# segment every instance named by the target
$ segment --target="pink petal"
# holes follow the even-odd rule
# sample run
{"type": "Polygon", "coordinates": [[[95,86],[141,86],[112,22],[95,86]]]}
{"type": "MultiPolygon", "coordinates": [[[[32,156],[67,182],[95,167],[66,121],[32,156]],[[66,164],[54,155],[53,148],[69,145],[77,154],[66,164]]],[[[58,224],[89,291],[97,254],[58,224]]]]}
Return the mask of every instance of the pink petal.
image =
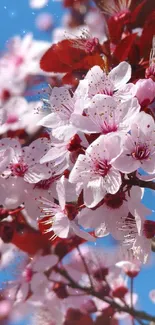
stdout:
{"type": "Polygon", "coordinates": [[[90,241],[95,242],[96,240],[96,238],[92,236],[88,233],[79,228],[80,227],[76,225],[74,221],[72,221],[71,224],[71,226],[75,234],[80,237],[88,241],[90,241]]]}
{"type": "Polygon", "coordinates": [[[5,150],[1,150],[0,153],[0,171],[1,173],[5,171],[6,168],[9,164],[14,155],[14,152],[12,148],[8,148],[5,150]]]}
{"type": "Polygon", "coordinates": [[[83,131],[85,133],[93,133],[100,132],[100,128],[93,122],[92,121],[89,117],[80,115],[78,114],[72,114],[71,121],[74,126],[79,130],[83,131]]]}
{"type": "Polygon", "coordinates": [[[41,125],[48,128],[55,128],[64,124],[64,120],[63,122],[60,117],[59,118],[58,114],[54,113],[50,113],[52,114],[49,114],[42,118],[42,119],[36,124],[41,125]]]}
{"type": "Polygon", "coordinates": [[[57,182],[56,188],[58,196],[60,206],[62,210],[65,208],[65,202],[66,204],[65,195],[65,187],[63,181],[63,179],[61,182],[61,180],[57,182]]]}
{"type": "Polygon", "coordinates": [[[42,273],[35,273],[32,278],[31,283],[31,289],[33,293],[40,293],[40,295],[42,295],[48,283],[47,277],[42,273]]]}
{"type": "Polygon", "coordinates": [[[33,265],[33,271],[38,272],[42,272],[46,271],[56,265],[58,261],[58,256],[54,255],[44,255],[46,256],[41,256],[37,258],[33,265]]]}
{"type": "Polygon", "coordinates": [[[21,302],[25,301],[28,295],[29,291],[29,284],[27,283],[23,283],[17,293],[16,298],[18,302],[21,302]]]}
{"type": "Polygon", "coordinates": [[[91,228],[95,228],[99,226],[103,221],[104,223],[104,217],[102,211],[102,207],[95,210],[88,209],[86,208],[81,210],[81,212],[79,212],[77,216],[78,222],[81,226],[87,229],[91,228]]]}
{"type": "Polygon", "coordinates": [[[103,198],[106,192],[106,190],[103,184],[104,183],[103,178],[99,176],[95,179],[88,182],[88,184],[84,184],[84,203],[87,207],[91,208],[96,206],[103,198]]]}
{"type": "Polygon", "coordinates": [[[111,70],[111,73],[110,71],[109,76],[112,80],[114,84],[115,90],[116,90],[120,88],[130,80],[131,76],[131,65],[126,62],[121,62],[118,66],[111,70]]]}

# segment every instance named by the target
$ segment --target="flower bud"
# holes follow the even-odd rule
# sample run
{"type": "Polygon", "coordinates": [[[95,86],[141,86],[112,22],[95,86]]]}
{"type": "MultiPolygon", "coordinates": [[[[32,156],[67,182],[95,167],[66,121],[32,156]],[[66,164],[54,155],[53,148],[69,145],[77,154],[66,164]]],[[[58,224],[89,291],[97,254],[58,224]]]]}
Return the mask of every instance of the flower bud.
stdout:
{"type": "Polygon", "coordinates": [[[125,294],[128,292],[128,288],[126,288],[126,287],[122,285],[123,286],[120,286],[113,290],[112,293],[113,297],[116,297],[122,299],[120,298],[124,298],[125,294]]]}
{"type": "Polygon", "coordinates": [[[142,79],[138,80],[136,84],[135,85],[135,98],[136,96],[141,106],[146,106],[150,104],[153,100],[155,97],[155,84],[151,78],[147,79],[142,79]]]}
{"type": "Polygon", "coordinates": [[[67,290],[66,288],[66,284],[65,284],[61,282],[58,282],[54,284],[53,291],[54,291],[58,298],[63,299],[67,298],[68,296],[67,290]]]}
{"type": "Polygon", "coordinates": [[[104,281],[106,276],[107,276],[109,271],[108,268],[104,267],[103,267],[99,269],[98,269],[95,271],[94,271],[93,275],[95,279],[100,281],[104,281]]]}
{"type": "Polygon", "coordinates": [[[89,300],[85,302],[81,305],[81,310],[82,310],[87,313],[90,314],[91,313],[95,313],[97,310],[95,303],[94,304],[93,300],[89,299],[91,300],[89,300]]]}
{"type": "Polygon", "coordinates": [[[52,15],[51,15],[48,13],[41,13],[41,14],[37,16],[35,23],[37,28],[42,31],[50,31],[53,27],[53,19],[52,15]]]}

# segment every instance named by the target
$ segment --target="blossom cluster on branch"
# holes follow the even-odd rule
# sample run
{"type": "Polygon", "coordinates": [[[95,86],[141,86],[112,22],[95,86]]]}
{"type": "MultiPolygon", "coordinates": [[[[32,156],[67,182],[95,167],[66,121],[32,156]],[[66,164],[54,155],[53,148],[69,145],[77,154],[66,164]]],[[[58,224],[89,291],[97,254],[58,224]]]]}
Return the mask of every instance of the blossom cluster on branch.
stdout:
{"type": "MultiPolygon", "coordinates": [[[[13,280],[8,279],[1,289],[0,308],[0,323],[4,324],[9,319],[17,319],[24,315],[32,314],[32,324],[45,325],[99,325],[103,323],[110,325],[117,325],[119,320],[126,317],[142,325],[144,321],[155,321],[155,317],[135,308],[138,297],[133,291],[133,282],[139,273],[142,265],[148,262],[151,252],[152,239],[155,235],[155,221],[151,219],[152,210],[145,206],[142,201],[145,191],[149,188],[155,191],[155,15],[155,7],[150,0],[138,2],[136,8],[131,0],[95,0],[99,10],[87,0],[63,0],[63,6],[71,9],[63,18],[63,27],[53,29],[52,43],[34,40],[30,33],[22,39],[16,35],[8,44],[8,48],[0,58],[0,232],[1,270],[6,270],[18,260],[18,264],[13,280]],[[109,235],[117,242],[117,248],[108,253],[95,245],[104,237],[109,235]],[[41,100],[31,102],[36,86],[41,88],[43,82],[48,84],[48,90],[43,92],[41,100]]],[[[36,9],[46,5],[48,1],[32,0],[29,5],[36,9]]],[[[47,16],[47,26],[45,20],[43,30],[52,29],[47,16]]],[[[155,291],[151,290],[150,297],[155,302],[155,291]]]]}

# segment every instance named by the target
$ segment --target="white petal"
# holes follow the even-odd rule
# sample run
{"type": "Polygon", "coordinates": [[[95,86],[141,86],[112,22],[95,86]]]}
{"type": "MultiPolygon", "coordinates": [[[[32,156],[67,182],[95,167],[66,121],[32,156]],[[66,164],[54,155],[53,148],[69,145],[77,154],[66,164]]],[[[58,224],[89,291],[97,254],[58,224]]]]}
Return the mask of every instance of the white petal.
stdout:
{"type": "Polygon", "coordinates": [[[46,154],[41,158],[40,163],[42,164],[47,162],[52,161],[61,157],[64,157],[65,154],[67,150],[66,150],[65,146],[63,146],[58,148],[54,147],[52,148],[46,153],[48,154],[46,154]]]}
{"type": "Polygon", "coordinates": [[[88,182],[88,184],[84,185],[84,202],[87,207],[92,208],[96,206],[103,198],[106,192],[106,190],[103,186],[103,178],[99,176],[99,177],[95,179],[88,182]]]}
{"type": "Polygon", "coordinates": [[[85,133],[93,133],[100,132],[100,128],[94,123],[93,123],[89,117],[80,115],[78,114],[72,114],[71,121],[74,126],[79,130],[83,131],[85,133]]]}
{"type": "Polygon", "coordinates": [[[80,229],[79,226],[76,225],[75,222],[72,221],[71,224],[71,226],[75,234],[80,237],[88,241],[92,241],[92,242],[96,241],[96,238],[92,236],[88,233],[80,229]]]}
{"type": "Polygon", "coordinates": [[[27,296],[28,296],[29,288],[29,284],[27,283],[23,283],[17,293],[16,300],[17,298],[17,301],[21,302],[26,300],[27,296]]]}
{"type": "Polygon", "coordinates": [[[33,293],[37,293],[37,292],[41,294],[41,296],[48,283],[47,277],[42,273],[35,273],[32,278],[31,283],[31,289],[33,293]]]}
{"type": "Polygon", "coordinates": [[[93,210],[85,208],[86,209],[82,209],[81,212],[79,212],[77,216],[78,222],[81,226],[87,229],[91,228],[95,228],[99,226],[103,221],[104,223],[104,217],[102,212],[102,208],[99,208],[93,211],[93,210]]]}
{"type": "Polygon", "coordinates": [[[46,271],[54,266],[55,266],[58,261],[58,256],[54,255],[44,255],[46,256],[41,256],[37,258],[33,265],[33,271],[38,272],[42,272],[46,271]]]}
{"type": "Polygon", "coordinates": [[[67,216],[66,216],[62,213],[57,213],[55,216],[54,222],[52,228],[54,232],[58,237],[63,238],[67,238],[69,233],[70,227],[70,222],[67,216]]]}
{"type": "Polygon", "coordinates": [[[36,124],[41,125],[48,128],[55,128],[60,126],[64,124],[64,123],[56,113],[53,113],[49,114],[41,119],[41,120],[36,124]]]}
{"type": "Polygon", "coordinates": [[[131,76],[131,67],[129,63],[125,62],[121,62],[118,66],[111,70],[111,72],[109,74],[114,84],[115,90],[116,90],[123,86],[130,80],[131,76]]]}
{"type": "Polygon", "coordinates": [[[66,203],[65,196],[65,186],[63,182],[63,178],[62,180],[58,181],[56,185],[56,188],[58,196],[60,206],[62,210],[65,208],[65,201],[66,203]]]}

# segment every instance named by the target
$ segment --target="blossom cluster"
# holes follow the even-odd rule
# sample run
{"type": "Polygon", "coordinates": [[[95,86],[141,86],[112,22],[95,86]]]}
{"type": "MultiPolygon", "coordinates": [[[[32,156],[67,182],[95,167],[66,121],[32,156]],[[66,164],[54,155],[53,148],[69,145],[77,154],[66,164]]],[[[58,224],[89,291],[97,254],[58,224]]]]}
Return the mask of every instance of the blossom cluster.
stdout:
{"type": "MultiPolygon", "coordinates": [[[[17,36],[8,43],[8,48],[0,58],[0,230],[1,271],[7,268],[14,262],[14,256],[20,256],[15,279],[4,285],[0,302],[0,321],[6,320],[9,314],[16,319],[22,314],[30,313],[36,309],[33,323],[48,325],[75,325],[84,324],[97,325],[106,320],[109,325],[113,324],[109,318],[117,324],[118,319],[130,316],[133,317],[134,307],[137,301],[137,296],[132,289],[132,280],[138,275],[141,265],[150,259],[152,240],[155,235],[155,223],[152,219],[152,210],[146,207],[142,202],[146,188],[155,189],[154,181],[155,177],[155,37],[154,10],[148,6],[146,14],[145,0],[135,8],[131,1],[95,1],[100,10],[95,8],[86,0],[63,0],[63,6],[71,9],[63,18],[63,27],[53,29],[52,43],[34,40],[32,34],[27,34],[23,39],[17,36]],[[83,243],[92,242],[94,246],[104,237],[110,235],[117,243],[119,248],[107,254],[83,243]],[[42,83],[49,84],[48,91],[43,91],[40,100],[32,100],[36,85],[41,87],[42,83]],[[127,282],[131,283],[131,291],[127,282]]],[[[36,9],[48,5],[48,0],[30,0],[30,6],[36,9]]],[[[52,27],[48,20],[44,30],[48,30],[52,27]]],[[[154,289],[149,295],[154,302],[154,289]]]]}

